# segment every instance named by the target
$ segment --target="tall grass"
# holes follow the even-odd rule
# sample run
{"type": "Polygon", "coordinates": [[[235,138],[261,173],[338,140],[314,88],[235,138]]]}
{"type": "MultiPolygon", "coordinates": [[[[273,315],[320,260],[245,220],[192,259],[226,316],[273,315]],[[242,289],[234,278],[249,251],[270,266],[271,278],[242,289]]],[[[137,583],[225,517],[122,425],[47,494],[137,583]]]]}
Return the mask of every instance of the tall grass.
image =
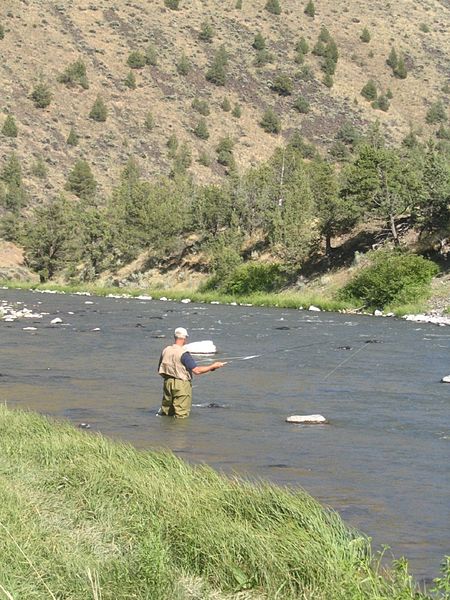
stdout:
{"type": "Polygon", "coordinates": [[[0,597],[31,600],[47,598],[121,600],[194,600],[237,598],[277,600],[401,600],[425,598],[415,594],[414,585],[403,562],[389,572],[373,561],[369,541],[362,535],[347,528],[337,514],[324,508],[303,491],[290,491],[262,483],[257,485],[223,477],[206,466],[192,467],[168,453],[140,452],[127,445],[77,430],[66,424],[52,422],[38,415],[0,408],[0,597]]]}

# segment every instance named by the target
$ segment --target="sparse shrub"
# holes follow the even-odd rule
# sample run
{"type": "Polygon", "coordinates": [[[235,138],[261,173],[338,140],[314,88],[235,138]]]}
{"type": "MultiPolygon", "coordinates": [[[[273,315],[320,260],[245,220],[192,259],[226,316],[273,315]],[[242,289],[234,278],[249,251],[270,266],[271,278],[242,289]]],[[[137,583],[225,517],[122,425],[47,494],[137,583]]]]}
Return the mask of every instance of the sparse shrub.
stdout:
{"type": "Polygon", "coordinates": [[[226,82],[227,76],[227,70],[228,56],[224,47],[222,46],[216,53],[212,63],[206,74],[206,80],[218,86],[224,86],[226,82]]]}
{"type": "Polygon", "coordinates": [[[95,121],[100,122],[105,122],[107,118],[107,108],[105,103],[100,95],[98,95],[93,105],[89,114],[89,118],[95,121]]]}
{"type": "Polygon", "coordinates": [[[206,121],[203,117],[202,119],[199,120],[197,124],[193,130],[194,134],[200,139],[201,139],[205,140],[209,138],[209,133],[206,121]]]}
{"type": "Polygon", "coordinates": [[[190,148],[186,142],[181,144],[181,145],[173,158],[174,158],[172,173],[172,176],[179,174],[184,174],[189,167],[191,166],[192,162],[192,153],[190,148]]]}
{"type": "Polygon", "coordinates": [[[203,21],[201,25],[201,29],[199,33],[199,39],[202,41],[207,42],[211,42],[213,39],[215,33],[214,29],[212,25],[209,21],[203,21]]]}
{"type": "Polygon", "coordinates": [[[407,71],[405,63],[403,57],[400,57],[397,62],[397,66],[394,70],[393,72],[395,77],[401,79],[405,79],[407,76],[407,71]]]}
{"type": "Polygon", "coordinates": [[[298,51],[295,53],[294,60],[295,62],[300,65],[304,63],[305,57],[305,56],[302,51],[298,51]]]}
{"type": "Polygon", "coordinates": [[[300,153],[303,158],[313,158],[316,154],[316,150],[314,146],[305,142],[300,132],[296,131],[292,135],[289,139],[288,146],[294,149],[300,153]]]}
{"type": "Polygon", "coordinates": [[[281,131],[281,122],[280,118],[277,114],[272,108],[268,108],[264,113],[260,122],[260,126],[268,133],[272,133],[276,134],[281,131]]]}
{"type": "Polygon", "coordinates": [[[191,64],[188,58],[184,52],[181,57],[176,66],[177,72],[179,75],[183,76],[187,76],[191,70],[191,64]]]}
{"type": "Polygon", "coordinates": [[[315,56],[321,56],[321,57],[325,56],[326,52],[326,46],[324,42],[320,40],[318,40],[314,46],[312,52],[315,56]]]}
{"type": "Polygon", "coordinates": [[[210,114],[210,110],[208,102],[206,100],[202,100],[196,97],[192,102],[191,106],[195,111],[204,116],[208,116],[210,114]]]}
{"type": "Polygon", "coordinates": [[[134,71],[130,71],[124,81],[124,85],[130,89],[132,89],[132,90],[136,89],[136,78],[133,72],[134,71]]]}
{"type": "Polygon", "coordinates": [[[222,165],[232,170],[235,166],[235,161],[233,153],[234,142],[231,138],[227,137],[220,140],[216,149],[217,157],[217,161],[222,165]]]}
{"type": "Polygon", "coordinates": [[[225,293],[239,296],[262,292],[270,293],[280,289],[287,282],[285,274],[279,265],[275,264],[265,264],[253,262],[249,262],[238,266],[226,280],[223,290],[225,293]]]}
{"type": "Polygon", "coordinates": [[[156,66],[158,57],[157,56],[157,51],[154,45],[153,44],[149,44],[146,48],[145,53],[145,61],[147,65],[152,66],[156,66]]]}
{"type": "Polygon", "coordinates": [[[97,186],[94,176],[87,161],[81,159],[76,161],[74,166],[68,177],[65,189],[72,192],[81,199],[90,199],[94,196],[97,186]]]}
{"type": "Polygon", "coordinates": [[[332,76],[328,73],[325,73],[322,82],[323,80],[323,84],[327,87],[330,88],[334,85],[334,81],[332,76]]]}
{"type": "Polygon", "coordinates": [[[450,140],[450,128],[447,128],[441,123],[440,127],[436,133],[436,137],[440,140],[450,140]]]}
{"type": "Polygon", "coordinates": [[[0,40],[3,40],[5,35],[5,31],[4,27],[0,22],[0,40]]]}
{"type": "Polygon", "coordinates": [[[144,126],[147,131],[153,131],[151,130],[155,128],[155,120],[151,111],[147,111],[149,112],[145,115],[144,126]]]}
{"type": "Polygon", "coordinates": [[[336,68],[337,65],[335,60],[330,56],[326,56],[321,66],[322,71],[326,74],[327,74],[331,76],[335,74],[336,68]]]}
{"type": "Polygon", "coordinates": [[[145,67],[146,63],[146,57],[144,53],[139,51],[132,51],[129,55],[127,60],[127,64],[130,68],[135,69],[141,69],[145,67]]]}
{"type": "Polygon", "coordinates": [[[315,6],[313,1],[311,0],[309,0],[305,8],[304,13],[308,16],[312,18],[316,17],[315,16],[315,6]]]}
{"type": "Polygon", "coordinates": [[[35,107],[40,108],[45,108],[49,106],[52,100],[52,93],[49,86],[44,81],[40,81],[34,88],[31,94],[31,99],[33,100],[35,107]]]}
{"type": "Polygon", "coordinates": [[[429,124],[442,123],[447,121],[447,115],[445,107],[442,101],[438,100],[431,105],[426,114],[426,122],[429,124]]]}
{"type": "Polygon", "coordinates": [[[18,135],[18,128],[14,118],[12,115],[7,115],[2,128],[2,133],[5,137],[16,138],[18,135]]]}
{"type": "Polygon", "coordinates": [[[236,0],[235,8],[239,10],[243,9],[242,8],[242,0],[236,0]]]}
{"type": "Polygon", "coordinates": [[[361,94],[365,99],[369,101],[373,101],[376,100],[377,96],[377,88],[375,83],[373,80],[369,80],[361,90],[361,94]]]}
{"type": "Polygon", "coordinates": [[[327,43],[332,39],[330,34],[327,28],[323,25],[322,26],[319,35],[319,40],[325,43],[327,43]]]}
{"type": "Polygon", "coordinates": [[[79,142],[79,137],[73,127],[71,127],[66,143],[71,146],[77,146],[79,142]]]}
{"type": "Polygon", "coordinates": [[[429,33],[430,31],[430,27],[425,23],[421,23],[419,27],[421,31],[425,33],[429,33]]]}
{"type": "Polygon", "coordinates": [[[255,35],[255,37],[252,46],[253,48],[257,50],[261,50],[265,49],[266,45],[265,39],[263,35],[259,32],[255,35]]]}
{"type": "Polygon", "coordinates": [[[210,167],[212,161],[210,155],[205,151],[201,151],[198,158],[198,163],[206,167],[210,167]]]}
{"type": "Polygon", "coordinates": [[[295,101],[293,105],[293,106],[298,112],[302,114],[306,114],[309,113],[310,109],[310,105],[306,98],[302,97],[304,96],[299,96],[295,101]]]}
{"type": "Polygon", "coordinates": [[[180,0],[164,0],[164,3],[166,7],[172,10],[179,10],[180,0]]]}
{"type": "Polygon", "coordinates": [[[274,80],[271,86],[272,90],[282,96],[288,96],[292,94],[293,88],[293,82],[291,78],[286,74],[279,74],[274,80]]]}
{"type": "Polygon", "coordinates": [[[347,146],[340,140],[336,140],[331,146],[329,152],[330,156],[334,159],[339,162],[345,162],[350,158],[351,154],[347,146]]]}
{"type": "Polygon", "coordinates": [[[307,54],[309,51],[309,45],[306,39],[302,36],[296,44],[295,49],[296,52],[300,52],[303,54],[307,54]]]}
{"type": "Polygon", "coordinates": [[[240,105],[236,103],[232,111],[232,116],[238,119],[242,116],[242,109],[240,105]]]}
{"type": "Polygon", "coordinates": [[[69,65],[66,69],[57,79],[57,82],[66,84],[69,87],[73,87],[78,84],[84,89],[88,89],[89,85],[86,67],[84,63],[81,59],[79,59],[69,65]]]}
{"type": "Polygon", "coordinates": [[[445,82],[443,86],[442,87],[442,92],[445,94],[450,94],[450,82],[445,82]]]}
{"type": "Polygon", "coordinates": [[[364,268],[340,291],[339,296],[343,299],[356,299],[359,303],[363,302],[366,307],[382,309],[388,305],[403,304],[416,302],[427,296],[432,278],[438,273],[439,269],[434,263],[422,257],[407,252],[382,250],[372,254],[372,264],[368,267],[364,268]]]}
{"type": "Polygon", "coordinates": [[[265,7],[266,10],[272,14],[276,15],[280,15],[281,13],[281,7],[279,1],[280,0],[267,0],[265,7]]]}
{"type": "Polygon", "coordinates": [[[222,100],[221,107],[224,112],[228,112],[231,111],[231,104],[228,98],[226,97],[222,100]]]}
{"type": "Polygon", "coordinates": [[[361,138],[361,134],[360,132],[351,121],[346,121],[339,129],[336,134],[336,139],[342,141],[343,143],[353,147],[359,142],[361,138]]]}
{"type": "Polygon", "coordinates": [[[390,101],[393,97],[393,93],[391,89],[389,87],[386,92],[386,96],[390,101]]]}
{"type": "Polygon", "coordinates": [[[48,170],[46,165],[42,157],[40,155],[33,164],[31,168],[31,171],[32,175],[40,179],[46,179],[48,174],[48,170]]]}
{"type": "Polygon", "coordinates": [[[264,50],[259,50],[256,54],[255,58],[254,63],[256,67],[262,67],[269,63],[273,62],[274,58],[273,54],[268,51],[267,49],[262,49],[264,50]]]}
{"type": "Polygon", "coordinates": [[[371,36],[369,31],[366,26],[364,28],[360,36],[360,40],[365,43],[369,43],[371,39],[371,36]]]}

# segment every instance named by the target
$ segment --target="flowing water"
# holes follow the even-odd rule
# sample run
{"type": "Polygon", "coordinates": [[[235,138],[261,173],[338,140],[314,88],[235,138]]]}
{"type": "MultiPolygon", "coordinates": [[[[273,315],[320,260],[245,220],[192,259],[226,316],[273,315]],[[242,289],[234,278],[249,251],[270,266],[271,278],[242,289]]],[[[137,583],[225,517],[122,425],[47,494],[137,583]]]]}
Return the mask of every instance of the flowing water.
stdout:
{"type": "Polygon", "coordinates": [[[70,419],[74,424],[89,423],[92,430],[129,441],[140,448],[169,448],[188,461],[205,462],[220,470],[268,480],[292,487],[302,486],[322,502],[338,510],[345,520],[371,536],[376,547],[387,543],[396,556],[406,555],[417,578],[426,580],[438,574],[439,564],[449,550],[450,516],[450,385],[440,384],[440,378],[450,372],[450,329],[390,319],[293,310],[189,304],[131,299],[100,298],[0,290],[0,300],[48,313],[41,319],[23,319],[10,323],[0,321],[1,360],[0,367],[0,400],[11,406],[27,407],[43,413],[70,419]],[[219,350],[218,358],[235,357],[225,369],[194,379],[194,409],[189,420],[179,421],[155,416],[160,401],[161,381],[155,371],[161,348],[171,341],[171,333],[177,325],[188,327],[192,340],[213,339],[219,350]],[[331,422],[327,425],[300,426],[284,423],[287,415],[321,413],[331,422]],[[49,325],[53,317],[61,317],[63,324],[49,325]],[[31,325],[37,331],[23,331],[31,325]]]}

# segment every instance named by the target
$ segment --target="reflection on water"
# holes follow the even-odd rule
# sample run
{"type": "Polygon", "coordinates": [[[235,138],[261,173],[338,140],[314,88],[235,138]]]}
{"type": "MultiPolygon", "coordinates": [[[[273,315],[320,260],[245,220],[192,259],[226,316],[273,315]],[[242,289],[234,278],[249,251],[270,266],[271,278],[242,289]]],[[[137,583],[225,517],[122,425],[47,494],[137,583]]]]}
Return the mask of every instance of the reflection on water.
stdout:
{"type": "Polygon", "coordinates": [[[441,377],[450,372],[448,357],[450,330],[400,321],[311,312],[95,298],[86,299],[78,296],[45,295],[2,290],[0,299],[23,302],[35,311],[50,313],[41,320],[0,324],[2,359],[0,370],[0,400],[90,425],[92,429],[129,441],[141,448],[170,448],[185,459],[207,463],[226,472],[237,472],[253,478],[265,478],[283,485],[302,486],[320,500],[336,508],[347,521],[372,536],[376,544],[389,544],[396,555],[406,554],[417,577],[435,576],[444,554],[449,552],[450,507],[449,496],[450,387],[439,383],[441,377]],[[193,416],[188,420],[180,421],[155,417],[160,402],[161,382],[155,372],[159,353],[178,324],[191,329],[191,339],[213,339],[224,359],[232,357],[226,369],[195,379],[193,416]],[[331,421],[328,426],[297,426],[283,422],[287,415],[321,413],[331,421]],[[59,316],[66,325],[50,326],[53,317],[59,316]],[[22,328],[30,325],[38,329],[32,332],[22,328]]]}

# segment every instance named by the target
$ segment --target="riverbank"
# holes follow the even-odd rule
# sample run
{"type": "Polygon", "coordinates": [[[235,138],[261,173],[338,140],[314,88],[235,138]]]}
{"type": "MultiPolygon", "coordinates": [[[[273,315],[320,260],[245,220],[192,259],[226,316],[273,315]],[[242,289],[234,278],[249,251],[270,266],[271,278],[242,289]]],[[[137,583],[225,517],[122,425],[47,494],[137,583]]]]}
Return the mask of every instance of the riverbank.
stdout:
{"type": "Polygon", "coordinates": [[[303,491],[293,492],[265,484],[256,485],[221,476],[206,466],[193,467],[168,453],[140,452],[131,447],[31,413],[8,409],[3,406],[0,410],[1,501],[0,514],[2,566],[0,580],[0,590],[6,598],[122,598],[170,600],[206,599],[326,599],[341,600],[426,598],[423,594],[415,595],[414,585],[402,561],[391,570],[384,569],[372,555],[369,541],[362,535],[347,528],[337,514],[324,508],[303,491]]]}

